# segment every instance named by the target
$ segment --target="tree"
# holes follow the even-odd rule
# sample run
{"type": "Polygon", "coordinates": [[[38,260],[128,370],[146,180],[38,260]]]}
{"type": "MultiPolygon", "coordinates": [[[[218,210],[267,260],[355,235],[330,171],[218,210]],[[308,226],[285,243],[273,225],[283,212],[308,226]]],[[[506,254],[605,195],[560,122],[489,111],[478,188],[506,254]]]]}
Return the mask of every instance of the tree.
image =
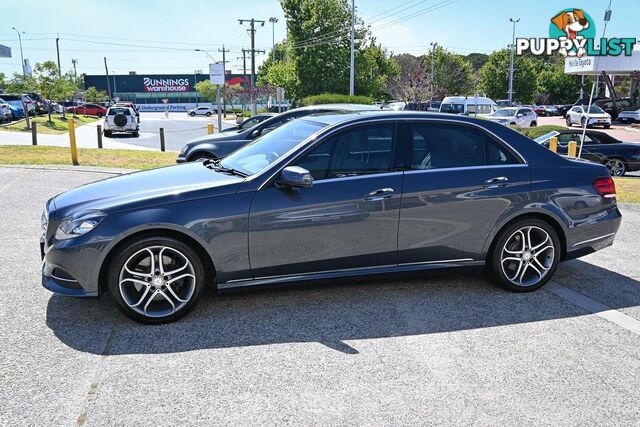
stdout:
{"type": "MultiPolygon", "coordinates": [[[[60,77],[58,68],[54,61],[49,60],[42,63],[38,63],[34,68],[34,77],[38,91],[45,99],[54,100],[59,100],[66,99],[72,96],[75,90],[73,83],[64,78],[60,77]]],[[[51,108],[48,108],[48,119],[51,123],[51,108]]]]}
{"type": "Polygon", "coordinates": [[[578,98],[580,89],[580,80],[579,76],[568,75],[564,73],[564,63],[561,60],[548,64],[538,73],[537,80],[537,92],[550,95],[546,103],[561,104],[573,103],[578,98]]]}
{"type": "Polygon", "coordinates": [[[382,47],[372,43],[362,49],[355,58],[355,82],[356,94],[363,95],[378,99],[383,95],[389,81],[397,76],[399,71],[398,65],[382,47]]]}
{"type": "MultiPolygon", "coordinates": [[[[501,49],[490,54],[487,61],[480,71],[480,90],[485,93],[489,97],[495,99],[504,99],[508,97],[508,75],[510,59],[509,49],[501,49]]],[[[515,56],[514,89],[514,100],[527,104],[532,102],[533,96],[537,90],[536,67],[537,65],[532,58],[525,56],[515,56]]]]}
{"type": "Polygon", "coordinates": [[[14,73],[11,79],[7,80],[6,87],[7,92],[16,93],[20,93],[35,92],[37,89],[37,85],[33,76],[28,75],[24,76],[20,73],[14,73]]]}
{"type": "Polygon", "coordinates": [[[470,63],[472,67],[474,72],[478,72],[487,61],[489,56],[489,55],[481,53],[471,53],[464,57],[465,60],[470,63]]]}
{"type": "Polygon", "coordinates": [[[109,98],[107,93],[103,91],[99,91],[94,87],[90,87],[85,90],[84,94],[84,98],[86,102],[97,103],[107,101],[109,98]]]}
{"type": "Polygon", "coordinates": [[[2,72],[0,72],[0,90],[5,88],[6,84],[6,77],[4,73],[2,72]]]}
{"type": "Polygon", "coordinates": [[[471,64],[464,60],[462,56],[450,52],[442,47],[438,46],[434,51],[425,56],[424,62],[429,68],[433,57],[434,63],[434,92],[433,96],[440,99],[448,95],[464,95],[468,94],[473,90],[472,77],[473,72],[471,64]]]}
{"type": "Polygon", "coordinates": [[[295,64],[293,61],[281,60],[273,62],[266,67],[266,72],[262,73],[258,76],[258,85],[264,86],[281,87],[285,89],[286,96],[290,99],[301,99],[300,92],[300,84],[295,64]]]}
{"type": "Polygon", "coordinates": [[[403,100],[406,102],[416,102],[430,97],[429,87],[430,77],[430,72],[425,65],[423,59],[414,56],[409,54],[404,54],[394,57],[398,68],[398,74],[388,82],[388,91],[394,98],[403,100]]]}

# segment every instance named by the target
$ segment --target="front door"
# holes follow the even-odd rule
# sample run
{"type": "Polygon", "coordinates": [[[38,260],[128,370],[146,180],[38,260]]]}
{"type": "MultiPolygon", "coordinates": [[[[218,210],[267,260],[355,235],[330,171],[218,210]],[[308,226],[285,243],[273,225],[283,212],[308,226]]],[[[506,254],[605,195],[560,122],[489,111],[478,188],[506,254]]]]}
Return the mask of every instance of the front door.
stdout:
{"type": "Polygon", "coordinates": [[[413,264],[479,260],[487,237],[500,217],[510,210],[513,205],[525,203],[529,189],[530,173],[527,165],[521,161],[517,155],[490,135],[473,126],[448,122],[416,122],[411,125],[410,133],[412,141],[412,170],[405,172],[399,232],[399,264],[413,264]]]}
{"type": "Polygon", "coordinates": [[[310,171],[314,179],[312,188],[282,188],[273,183],[257,192],[251,205],[249,223],[249,249],[251,266],[254,278],[391,265],[397,264],[397,235],[403,176],[401,172],[394,172],[395,123],[382,123],[373,125],[364,125],[342,131],[321,142],[292,163],[310,171]]]}

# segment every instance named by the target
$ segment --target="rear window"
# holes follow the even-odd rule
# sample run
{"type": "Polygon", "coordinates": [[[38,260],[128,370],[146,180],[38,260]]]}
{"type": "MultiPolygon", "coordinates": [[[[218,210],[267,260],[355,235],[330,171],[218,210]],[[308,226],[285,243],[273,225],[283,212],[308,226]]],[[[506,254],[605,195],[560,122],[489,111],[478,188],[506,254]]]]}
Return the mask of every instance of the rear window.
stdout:
{"type": "Polygon", "coordinates": [[[127,108],[111,108],[109,111],[108,115],[113,116],[114,116],[117,114],[122,114],[126,116],[130,116],[130,110],[127,108]]]}
{"type": "Polygon", "coordinates": [[[0,98],[4,99],[6,101],[16,101],[16,100],[20,101],[23,99],[18,95],[2,94],[1,96],[0,94],[0,98]]]}

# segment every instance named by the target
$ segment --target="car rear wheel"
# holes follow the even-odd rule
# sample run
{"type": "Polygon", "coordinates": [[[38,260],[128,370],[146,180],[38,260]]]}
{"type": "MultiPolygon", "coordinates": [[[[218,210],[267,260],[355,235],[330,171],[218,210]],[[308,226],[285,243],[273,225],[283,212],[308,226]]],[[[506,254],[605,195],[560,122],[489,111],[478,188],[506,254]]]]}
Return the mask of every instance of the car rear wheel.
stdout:
{"type": "Polygon", "coordinates": [[[134,320],[142,323],[155,324],[172,322],[186,315],[196,304],[205,286],[205,272],[202,262],[196,253],[190,247],[178,240],[167,237],[145,238],[127,245],[116,254],[109,270],[108,281],[111,294],[124,314],[134,320]]]}
{"type": "Polygon", "coordinates": [[[543,286],[552,276],[559,262],[560,254],[560,244],[557,234],[551,226],[543,221],[535,219],[525,219],[510,225],[499,234],[495,243],[489,260],[493,276],[500,285],[511,291],[518,292],[526,292],[535,290],[543,286]]]}
{"type": "Polygon", "coordinates": [[[614,158],[608,159],[605,163],[605,165],[609,171],[612,176],[624,176],[626,173],[626,167],[625,162],[619,159],[614,158]]]}
{"type": "Polygon", "coordinates": [[[196,113],[195,115],[195,112],[192,112],[188,114],[192,117],[195,117],[196,113]]]}
{"type": "Polygon", "coordinates": [[[206,115],[208,117],[210,117],[212,115],[211,112],[207,112],[206,115]]]}
{"type": "Polygon", "coordinates": [[[536,121],[532,121],[530,124],[530,127],[535,127],[537,126],[537,122],[536,121]]]}

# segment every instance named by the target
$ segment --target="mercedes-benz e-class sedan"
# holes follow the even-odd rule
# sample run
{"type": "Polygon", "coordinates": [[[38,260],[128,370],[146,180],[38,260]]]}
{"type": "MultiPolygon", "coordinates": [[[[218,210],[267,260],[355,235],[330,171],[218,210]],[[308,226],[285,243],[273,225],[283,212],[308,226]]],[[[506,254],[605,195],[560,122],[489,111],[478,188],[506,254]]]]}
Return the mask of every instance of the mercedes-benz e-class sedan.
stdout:
{"type": "Polygon", "coordinates": [[[195,162],[115,177],[67,191],[49,200],[42,216],[43,286],[60,294],[85,297],[110,292],[123,312],[139,322],[160,323],[174,320],[191,311],[207,285],[221,290],[346,277],[458,267],[485,267],[500,285],[517,292],[537,290],[551,278],[560,261],[582,256],[611,245],[622,219],[616,204],[614,183],[604,165],[563,158],[501,124],[455,115],[402,112],[364,112],[308,116],[285,124],[219,161],[195,162]]]}

